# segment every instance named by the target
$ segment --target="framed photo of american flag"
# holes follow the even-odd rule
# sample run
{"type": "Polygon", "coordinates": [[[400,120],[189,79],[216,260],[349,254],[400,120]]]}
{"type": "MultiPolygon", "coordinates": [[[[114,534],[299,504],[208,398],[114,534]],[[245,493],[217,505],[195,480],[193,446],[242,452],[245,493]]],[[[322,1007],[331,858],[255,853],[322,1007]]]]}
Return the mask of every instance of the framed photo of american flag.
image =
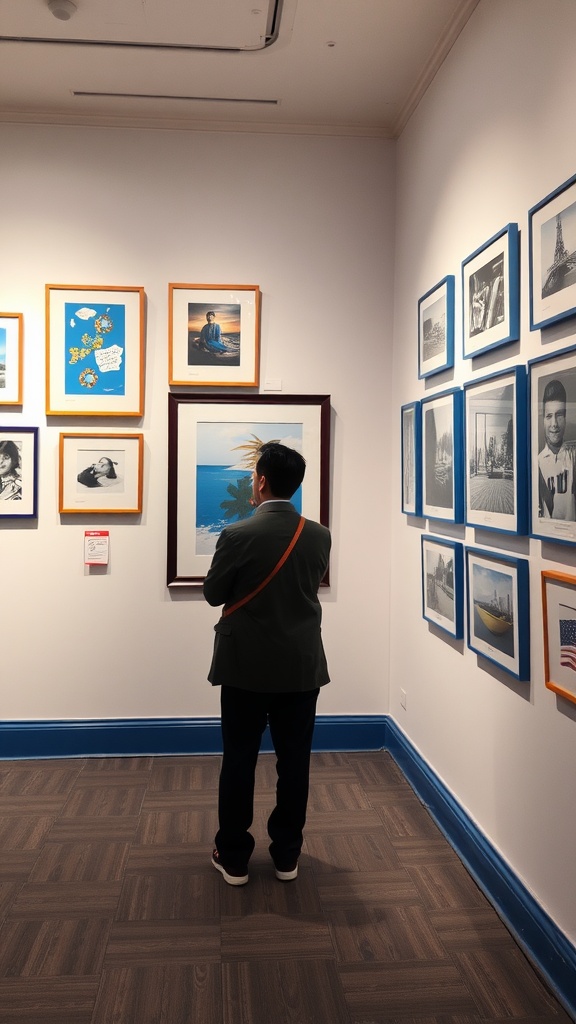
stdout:
{"type": "Polygon", "coordinates": [[[555,571],[542,571],[542,580],[545,672],[545,686],[570,701],[576,703],[576,577],[555,571]]]}

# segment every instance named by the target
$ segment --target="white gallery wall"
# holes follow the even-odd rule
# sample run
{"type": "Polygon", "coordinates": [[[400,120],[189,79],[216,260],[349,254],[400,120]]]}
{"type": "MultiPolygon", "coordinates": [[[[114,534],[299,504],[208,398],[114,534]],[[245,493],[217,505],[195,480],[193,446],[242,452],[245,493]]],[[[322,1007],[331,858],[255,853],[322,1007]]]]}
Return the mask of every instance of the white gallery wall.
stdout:
{"type": "Polygon", "coordinates": [[[208,716],[219,714],[219,692],[206,682],[218,610],[207,607],[199,591],[166,589],[168,330],[168,282],[256,284],[262,291],[261,392],[267,381],[280,382],[282,394],[329,394],[332,398],[331,526],[334,533],[330,588],[322,591],[325,640],[333,681],[321,695],[321,714],[384,714],[388,703],[389,477],[382,471],[380,437],[389,436],[394,415],[390,389],[391,365],[394,144],[381,140],[175,132],[22,125],[0,126],[0,312],[23,312],[25,333],[24,402],[21,411],[0,406],[0,426],[40,426],[39,520],[0,519],[1,623],[11,649],[0,670],[0,714],[3,720],[208,716]],[[144,286],[147,298],[145,415],[143,419],[46,417],[44,284],[144,286]],[[145,444],[144,500],[142,517],[58,514],[58,433],[117,430],[143,431],[145,444]],[[85,529],[110,529],[109,572],[87,572],[82,561],[85,529]]]}
{"type": "Polygon", "coordinates": [[[576,322],[571,320],[542,332],[529,330],[528,281],[528,210],[576,172],[573,71],[576,40],[576,6],[572,0],[482,0],[399,141],[397,171],[395,324],[394,329],[395,463],[392,525],[391,678],[390,711],[409,738],[572,942],[576,941],[576,889],[573,878],[576,849],[574,782],[576,775],[576,706],[545,688],[544,677],[540,573],[544,567],[576,574],[576,551],[572,547],[403,517],[400,509],[400,405],[576,343],[576,322]],[[531,680],[521,684],[421,618],[421,536],[423,532],[526,558],[530,564],[531,680]],[[461,262],[509,222],[517,222],[521,233],[521,340],[472,360],[462,358],[461,262]],[[447,274],[456,274],[455,369],[419,382],[417,354],[417,300],[447,274]],[[401,707],[400,690],[406,690],[406,708],[401,707]]]}

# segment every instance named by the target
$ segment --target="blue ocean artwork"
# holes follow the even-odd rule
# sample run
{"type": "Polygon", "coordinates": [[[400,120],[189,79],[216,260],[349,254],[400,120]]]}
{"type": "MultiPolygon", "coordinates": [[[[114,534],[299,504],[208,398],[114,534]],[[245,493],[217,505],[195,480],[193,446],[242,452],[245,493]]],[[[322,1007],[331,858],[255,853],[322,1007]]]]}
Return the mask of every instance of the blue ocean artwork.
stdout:
{"type": "MultiPolygon", "coordinates": [[[[199,423],[197,431],[196,512],[196,554],[212,554],[218,537],[225,525],[250,517],[254,512],[254,507],[251,503],[253,470],[260,444],[275,440],[298,450],[302,449],[302,423],[199,423]]],[[[302,512],[302,488],[300,487],[291,500],[298,511],[302,512]]]]}
{"type": "Polygon", "coordinates": [[[66,302],[64,311],[65,319],[64,339],[65,393],[71,395],[125,396],[126,391],[126,365],[125,308],[124,304],[109,304],[95,303],[87,306],[66,302]]]}

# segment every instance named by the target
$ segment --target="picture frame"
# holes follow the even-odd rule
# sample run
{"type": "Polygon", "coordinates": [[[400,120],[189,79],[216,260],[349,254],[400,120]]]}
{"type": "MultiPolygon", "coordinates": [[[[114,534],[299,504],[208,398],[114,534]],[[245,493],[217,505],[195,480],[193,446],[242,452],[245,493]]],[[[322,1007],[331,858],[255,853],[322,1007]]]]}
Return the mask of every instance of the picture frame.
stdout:
{"type": "Polygon", "coordinates": [[[576,544],[576,345],[557,352],[536,358],[528,362],[530,419],[530,532],[533,537],[565,544],[576,544]]]}
{"type": "Polygon", "coordinates": [[[454,337],[455,279],[454,275],[448,275],[421,297],[418,303],[418,354],[419,378],[425,378],[454,366],[454,337]]]}
{"type": "Polygon", "coordinates": [[[62,432],[59,437],[59,512],[63,514],[133,514],[142,512],[143,478],[143,433],[66,433],[62,432]]]}
{"type": "Polygon", "coordinates": [[[530,209],[528,214],[529,246],[530,330],[544,329],[551,324],[576,315],[576,261],[573,257],[576,249],[576,175],[573,175],[530,209]]]}
{"type": "Polygon", "coordinates": [[[203,395],[170,393],[168,397],[168,511],[167,586],[200,586],[208,571],[219,533],[228,522],[234,522],[251,515],[252,472],[260,445],[268,441],[277,440],[301,451],[307,463],[305,479],[292,501],[303,515],[328,526],[329,492],[330,395],[203,395]]]}
{"type": "Polygon", "coordinates": [[[529,560],[471,547],[466,548],[467,622],[468,647],[522,682],[530,678],[529,607],[529,560]]]}
{"type": "Polygon", "coordinates": [[[576,704],[576,577],[558,571],[542,571],[543,629],[544,641],[545,687],[576,704]]]}
{"type": "Polygon", "coordinates": [[[142,287],[47,284],[46,292],[46,415],[142,417],[144,409],[144,331],[145,293],[142,287]]]}
{"type": "Polygon", "coordinates": [[[37,518],[38,478],[38,427],[14,426],[0,426],[0,518],[37,518]]]}
{"type": "Polygon", "coordinates": [[[17,406],[22,405],[23,397],[23,313],[0,313],[0,405],[17,406]]]}
{"type": "Polygon", "coordinates": [[[463,593],[463,545],[459,542],[422,534],[421,543],[422,567],[422,612],[423,618],[456,639],[463,639],[463,610],[464,606],[463,593]]]}
{"type": "Polygon", "coordinates": [[[462,391],[458,388],[453,388],[421,401],[422,419],[422,515],[430,519],[436,519],[454,523],[463,523],[463,452],[462,391]]]}
{"type": "Polygon", "coordinates": [[[260,288],[253,285],[193,284],[169,283],[169,385],[184,385],[228,387],[256,387],[259,381],[260,317],[260,288]]]}
{"type": "Polygon", "coordinates": [[[517,223],[509,223],[463,261],[462,268],[463,357],[469,358],[519,339],[519,233],[517,223]]]}
{"type": "Polygon", "coordinates": [[[420,401],[415,401],[401,407],[402,477],[402,513],[413,516],[421,516],[422,508],[422,486],[421,413],[420,401]]]}
{"type": "Polygon", "coordinates": [[[527,378],[525,366],[518,365],[507,370],[466,383],[464,389],[465,457],[465,525],[508,533],[524,535],[528,530],[528,502],[527,389],[527,378]]]}

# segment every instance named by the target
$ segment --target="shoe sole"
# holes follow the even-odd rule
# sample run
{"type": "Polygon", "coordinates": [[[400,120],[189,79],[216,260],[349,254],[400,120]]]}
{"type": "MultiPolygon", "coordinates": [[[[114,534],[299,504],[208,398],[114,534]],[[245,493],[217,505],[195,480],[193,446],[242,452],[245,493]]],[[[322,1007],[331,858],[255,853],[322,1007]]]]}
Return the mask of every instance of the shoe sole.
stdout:
{"type": "Polygon", "coordinates": [[[220,872],[227,884],[234,886],[244,886],[249,880],[249,875],[237,876],[230,875],[224,868],[224,867],[213,858],[212,857],[211,862],[214,868],[220,872]]]}
{"type": "Polygon", "coordinates": [[[281,871],[275,867],[275,874],[277,879],[281,881],[287,882],[296,879],[298,872],[298,866],[289,871],[281,871]]]}

